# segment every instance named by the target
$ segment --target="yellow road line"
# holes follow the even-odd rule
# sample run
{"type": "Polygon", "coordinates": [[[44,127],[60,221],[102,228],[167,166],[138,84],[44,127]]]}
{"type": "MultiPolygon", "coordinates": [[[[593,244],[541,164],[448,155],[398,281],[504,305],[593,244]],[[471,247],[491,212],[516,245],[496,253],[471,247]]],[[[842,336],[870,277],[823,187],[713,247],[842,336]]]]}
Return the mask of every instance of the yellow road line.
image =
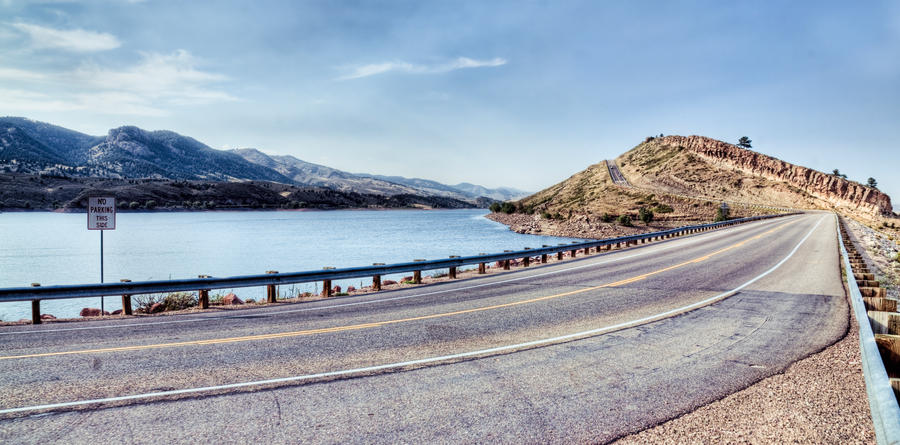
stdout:
{"type": "Polygon", "coordinates": [[[395,324],[439,318],[485,311],[522,305],[584,293],[604,288],[617,287],[643,280],[650,277],[691,264],[699,263],[717,255],[744,245],[750,241],[759,239],[799,220],[795,220],[781,225],[755,236],[703,256],[651,272],[614,282],[531,299],[476,308],[414,317],[351,325],[268,334],[189,341],[92,349],[29,354],[0,357],[1,360],[84,354],[129,351],[200,345],[210,345],[284,338],[365,329],[395,324]]]}

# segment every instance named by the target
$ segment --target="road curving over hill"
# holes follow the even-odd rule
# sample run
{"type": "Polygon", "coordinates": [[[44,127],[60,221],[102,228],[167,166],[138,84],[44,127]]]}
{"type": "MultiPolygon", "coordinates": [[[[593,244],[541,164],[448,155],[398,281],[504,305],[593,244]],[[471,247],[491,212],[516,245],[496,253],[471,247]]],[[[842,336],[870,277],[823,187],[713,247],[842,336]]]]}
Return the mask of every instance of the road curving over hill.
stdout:
{"type": "Polygon", "coordinates": [[[847,331],[849,312],[841,283],[834,216],[823,212],[753,223],[521,271],[406,290],[244,311],[222,318],[221,314],[192,315],[196,322],[171,323],[180,317],[8,328],[0,332],[0,441],[31,442],[168,442],[179,441],[274,442],[603,442],[658,424],[745,387],[836,341],[847,331]]]}

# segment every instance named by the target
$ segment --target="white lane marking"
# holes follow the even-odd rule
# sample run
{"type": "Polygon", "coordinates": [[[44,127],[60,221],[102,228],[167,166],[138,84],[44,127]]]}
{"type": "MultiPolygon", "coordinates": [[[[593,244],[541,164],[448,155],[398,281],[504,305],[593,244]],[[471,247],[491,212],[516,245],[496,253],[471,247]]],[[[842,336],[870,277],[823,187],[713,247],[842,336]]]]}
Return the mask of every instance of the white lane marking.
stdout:
{"type": "MultiPolygon", "coordinates": [[[[210,321],[247,316],[268,316],[292,313],[316,311],[338,308],[380,303],[461,291],[513,282],[603,265],[682,247],[686,244],[695,244],[702,241],[709,241],[709,237],[720,238],[726,235],[744,232],[756,227],[764,227],[783,220],[769,220],[757,225],[740,226],[735,228],[738,232],[729,232],[725,231],[710,233],[708,238],[698,238],[702,233],[686,238],[671,240],[684,242],[665,246],[645,246],[657,249],[648,249],[631,255],[615,257],[602,261],[593,261],[587,264],[579,265],[536,274],[485,283],[402,296],[355,302],[305,308],[266,311],[262,308],[263,313],[254,313],[191,318],[176,320],[132,323],[70,328],[46,329],[39,329],[24,331],[0,332],[0,336],[9,335],[50,333],[85,330],[106,329],[210,321]]],[[[786,218],[788,220],[796,218],[795,216],[786,218]]]]}
{"type": "Polygon", "coordinates": [[[694,310],[731,296],[778,269],[794,255],[826,217],[822,217],[795,247],[790,253],[771,268],[750,280],[733,289],[694,303],[653,315],[609,326],[538,340],[454,354],[365,367],[246,382],[130,395],[14,408],[0,410],[0,415],[11,414],[31,411],[48,410],[100,403],[109,403],[208,392],[303,381],[360,374],[366,374],[374,372],[482,356],[563,342],[598,335],[645,324],[694,310]]]}

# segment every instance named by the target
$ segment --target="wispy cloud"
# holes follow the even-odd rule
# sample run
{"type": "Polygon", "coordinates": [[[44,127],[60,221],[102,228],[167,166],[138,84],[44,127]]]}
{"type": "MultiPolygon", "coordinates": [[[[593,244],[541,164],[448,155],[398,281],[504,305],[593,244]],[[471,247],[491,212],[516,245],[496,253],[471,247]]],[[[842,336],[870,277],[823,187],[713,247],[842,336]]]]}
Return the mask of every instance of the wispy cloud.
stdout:
{"type": "Polygon", "coordinates": [[[171,54],[143,53],[140,61],[134,65],[117,69],[86,63],[73,70],[49,73],[10,68],[0,68],[0,79],[20,83],[18,88],[0,89],[0,103],[11,109],[51,111],[93,110],[127,114],[160,116],[167,114],[166,110],[174,106],[199,105],[238,100],[235,97],[217,88],[215,84],[229,80],[226,76],[198,69],[196,59],[187,51],[179,50],[171,54]]]}
{"type": "Polygon", "coordinates": [[[31,47],[37,49],[57,49],[74,52],[93,52],[104,51],[117,48],[122,45],[119,40],[111,34],[80,29],[65,30],[18,22],[11,24],[12,27],[29,36],[31,47]]]}
{"type": "Polygon", "coordinates": [[[70,74],[77,83],[93,89],[126,92],[146,97],[147,99],[160,98],[183,104],[204,103],[235,100],[233,96],[213,88],[211,84],[227,80],[226,76],[197,69],[197,61],[188,51],[180,50],[170,54],[142,53],[142,60],[137,65],[119,70],[115,70],[87,63],[70,74]]]}
{"type": "Polygon", "coordinates": [[[480,60],[464,57],[460,57],[447,63],[429,65],[425,64],[415,64],[403,61],[395,61],[372,64],[365,65],[353,68],[349,74],[339,77],[338,80],[345,80],[356,79],[376,75],[393,71],[415,74],[438,74],[460,69],[486,67],[495,67],[505,65],[508,61],[503,58],[495,58],[487,60],[480,60]]]}

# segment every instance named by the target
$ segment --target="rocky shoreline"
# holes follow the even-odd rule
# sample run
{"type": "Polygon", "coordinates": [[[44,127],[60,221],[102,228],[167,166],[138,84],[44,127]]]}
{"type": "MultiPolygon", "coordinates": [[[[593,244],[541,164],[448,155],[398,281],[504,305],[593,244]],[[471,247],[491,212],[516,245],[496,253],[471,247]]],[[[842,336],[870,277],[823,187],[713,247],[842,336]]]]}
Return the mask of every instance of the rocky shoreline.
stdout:
{"type": "MultiPolygon", "coordinates": [[[[512,231],[523,234],[593,239],[600,239],[660,231],[687,225],[709,223],[713,221],[706,220],[666,219],[661,218],[655,219],[648,224],[638,221],[633,221],[633,226],[629,227],[613,222],[607,223],[602,221],[599,215],[585,214],[581,213],[573,215],[566,219],[548,219],[537,214],[511,213],[493,212],[484,216],[488,219],[508,226],[512,231]]],[[[742,212],[733,217],[752,216],[746,212],[742,212]]]]}

